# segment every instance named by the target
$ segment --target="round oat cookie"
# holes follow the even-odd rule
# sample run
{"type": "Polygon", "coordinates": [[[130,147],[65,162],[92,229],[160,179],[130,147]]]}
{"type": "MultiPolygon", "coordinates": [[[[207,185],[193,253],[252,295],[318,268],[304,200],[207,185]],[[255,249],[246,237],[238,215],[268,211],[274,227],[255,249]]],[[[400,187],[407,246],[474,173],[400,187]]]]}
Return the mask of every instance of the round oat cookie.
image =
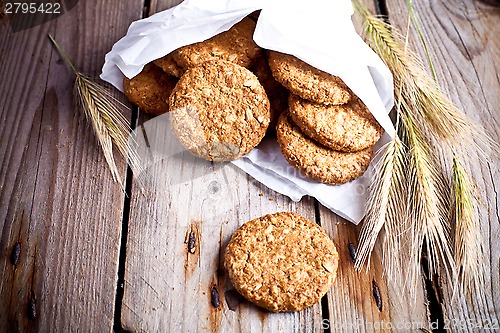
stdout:
{"type": "Polygon", "coordinates": [[[288,113],[284,113],[279,117],[277,128],[277,137],[281,152],[287,161],[307,177],[317,181],[333,185],[337,185],[349,182],[363,175],[369,165],[373,153],[371,147],[361,151],[352,153],[339,152],[326,147],[316,142],[304,135],[298,126],[292,122],[288,113]]]}
{"type": "Polygon", "coordinates": [[[152,62],[159,67],[166,73],[173,76],[178,77],[182,76],[183,72],[184,72],[183,68],[178,65],[175,61],[173,57],[172,53],[171,53],[167,55],[152,62]]]}
{"type": "Polygon", "coordinates": [[[338,77],[320,70],[302,61],[294,56],[274,51],[268,51],[269,64],[273,74],[276,79],[293,93],[305,99],[327,105],[335,105],[348,103],[351,98],[351,94],[350,90],[344,82],[338,77]]]}
{"type": "Polygon", "coordinates": [[[165,113],[169,111],[169,105],[168,103],[169,97],[176,84],[178,79],[165,73],[158,67],[152,64],[147,64],[141,72],[132,79],[125,77],[123,81],[124,93],[130,102],[137,106],[147,113],[158,115],[165,113]]]}
{"type": "Polygon", "coordinates": [[[327,106],[308,101],[301,98],[294,94],[290,94],[289,101],[289,109],[290,115],[294,123],[298,125],[304,134],[318,142],[334,150],[346,152],[356,152],[373,146],[380,138],[383,132],[382,128],[365,105],[357,96],[353,96],[349,103],[341,105],[333,105],[327,106]]]}
{"type": "Polygon", "coordinates": [[[339,257],[335,245],[329,237],[321,227],[298,214],[290,212],[280,212],[263,216],[245,223],[233,234],[225,252],[224,263],[229,276],[236,290],[250,301],[270,311],[276,312],[297,311],[311,306],[319,301],[331,287],[335,280],[339,257]]]}
{"type": "Polygon", "coordinates": [[[226,161],[236,159],[246,154],[261,141],[265,134],[270,121],[270,110],[269,101],[263,88],[255,75],[245,68],[233,63],[222,60],[206,61],[199,66],[188,69],[179,81],[170,98],[171,122],[171,127],[174,134],[185,148],[189,150],[193,155],[213,161],[226,161]]]}
{"type": "Polygon", "coordinates": [[[184,46],[173,52],[173,56],[176,63],[183,68],[193,67],[199,65],[205,61],[220,59],[236,63],[241,66],[248,68],[259,55],[261,49],[257,46],[253,40],[253,33],[255,29],[255,22],[248,18],[244,18],[243,20],[236,24],[228,30],[204,41],[190,45],[184,46]]]}

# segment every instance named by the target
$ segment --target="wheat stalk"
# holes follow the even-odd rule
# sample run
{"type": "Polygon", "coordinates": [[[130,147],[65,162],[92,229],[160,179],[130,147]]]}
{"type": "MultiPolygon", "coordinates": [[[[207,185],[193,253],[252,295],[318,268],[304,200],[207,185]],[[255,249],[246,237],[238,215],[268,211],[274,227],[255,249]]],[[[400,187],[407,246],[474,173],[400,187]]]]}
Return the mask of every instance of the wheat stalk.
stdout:
{"type": "Polygon", "coordinates": [[[401,234],[398,223],[401,223],[401,217],[405,215],[402,203],[408,200],[405,196],[407,186],[405,178],[406,150],[400,139],[397,137],[380,150],[381,155],[374,167],[374,172],[371,179],[370,190],[370,198],[373,199],[368,201],[367,212],[360,234],[360,243],[358,250],[357,259],[355,265],[356,269],[360,269],[365,262],[369,261],[370,256],[380,232],[384,230],[384,246],[383,255],[384,265],[389,277],[399,276],[401,266],[399,260],[401,256],[400,246],[401,242],[400,238],[401,234]]]}
{"type": "MultiPolygon", "coordinates": [[[[382,250],[403,254],[402,260],[410,262],[410,280],[413,287],[420,273],[420,264],[423,245],[427,253],[430,277],[443,265],[449,278],[456,276],[462,291],[474,289],[479,292],[484,279],[484,264],[482,260],[481,236],[477,217],[474,210],[475,198],[470,191],[473,181],[463,168],[463,163],[471,165],[474,154],[487,159],[486,151],[492,147],[494,155],[499,153],[498,145],[482,129],[467,118],[440,90],[428,48],[411,1],[407,0],[409,11],[408,26],[412,20],[424,47],[432,74],[432,79],[426,72],[420,59],[407,48],[408,34],[405,41],[383,20],[372,15],[360,0],[354,0],[354,6],[365,22],[365,31],[370,45],[393,72],[397,105],[397,115],[401,118],[403,138],[409,149],[409,169],[402,177],[406,177],[410,198],[407,211],[398,217],[406,223],[395,224],[387,218],[385,222],[389,227],[382,226],[376,214],[369,212],[361,234],[361,249],[372,252],[374,240],[383,227],[387,238],[397,239],[407,245],[388,241],[382,250]],[[446,175],[436,156],[442,156],[444,165],[449,164],[445,156],[453,156],[453,192],[447,191],[446,175]],[[455,204],[455,212],[453,221],[454,233],[454,246],[450,247],[450,214],[445,208],[450,201],[455,204]],[[405,243],[400,236],[407,231],[411,239],[405,243]],[[460,155],[455,152],[455,146],[461,146],[464,152],[460,155]],[[395,235],[386,235],[395,230],[395,235]]],[[[387,212],[384,202],[373,196],[390,193],[390,189],[371,191],[369,209],[380,209],[382,213],[387,212]]],[[[383,261],[390,276],[397,259],[387,254],[388,259],[383,261]]],[[[355,265],[359,268],[369,258],[369,252],[363,254],[355,265]]],[[[394,162],[389,159],[384,167],[392,169],[394,162]]],[[[394,188],[402,196],[402,185],[394,188]]],[[[379,186],[395,186],[391,183],[384,185],[379,186]]]]}
{"type": "Polygon", "coordinates": [[[484,269],[482,241],[481,231],[478,224],[478,219],[475,208],[476,201],[472,191],[472,183],[459,158],[455,154],[453,157],[453,192],[455,198],[454,207],[454,255],[457,266],[457,288],[460,292],[473,291],[478,295],[483,292],[484,282],[484,269]]]}
{"type": "MultiPolygon", "coordinates": [[[[408,148],[407,159],[409,163],[409,170],[402,169],[399,176],[406,182],[405,186],[398,186],[385,192],[396,191],[396,197],[404,197],[408,189],[409,200],[396,202],[398,215],[390,218],[401,222],[397,224],[387,219],[384,223],[392,223],[398,235],[410,233],[410,241],[388,242],[396,248],[384,250],[390,253],[400,253],[404,243],[408,244],[403,254],[403,260],[410,259],[410,275],[411,287],[415,286],[420,275],[420,263],[422,248],[425,244],[429,260],[429,267],[432,272],[436,271],[442,261],[452,262],[453,258],[449,249],[449,243],[444,209],[441,201],[442,187],[442,179],[431,149],[422,130],[415,121],[418,104],[419,92],[414,81],[414,75],[422,65],[413,53],[407,52],[407,48],[395,37],[391,27],[384,21],[371,15],[365,6],[357,0],[354,5],[364,18],[365,24],[365,31],[373,48],[385,62],[394,75],[395,91],[399,92],[397,96],[398,106],[396,110],[401,120],[403,137],[408,148]]],[[[377,205],[378,198],[370,194],[369,205],[374,209],[381,209],[377,205]]],[[[397,266],[397,255],[388,256],[388,261],[385,266],[397,266]]],[[[376,238],[380,229],[366,230],[374,235],[365,239],[376,238]]],[[[360,267],[366,259],[362,256],[356,265],[360,267]]],[[[362,238],[360,247],[363,248],[365,242],[362,238]]],[[[386,237],[396,239],[397,236],[386,235],[386,237]]],[[[369,214],[365,223],[373,217],[369,214]]]]}
{"type": "Polygon", "coordinates": [[[130,137],[131,130],[129,122],[123,113],[128,107],[112,96],[106,88],[84,74],[77,70],[65,52],[58,44],[52,36],[47,35],[60,55],[72,70],[76,77],[75,82],[75,94],[83,110],[86,117],[91,124],[97,139],[102,149],[106,161],[108,165],[114,180],[124,186],[118,170],[113,152],[114,147],[128,162],[133,170],[141,170],[141,165],[139,156],[133,148],[134,139],[130,137]]]}
{"type": "MultiPolygon", "coordinates": [[[[478,203],[477,197],[472,193],[472,188],[475,183],[463,167],[463,162],[472,165],[474,156],[468,151],[475,146],[469,142],[475,138],[469,137],[466,142],[465,149],[465,154],[457,154],[454,143],[447,141],[449,150],[452,156],[452,196],[455,202],[451,202],[455,209],[452,215],[452,219],[454,230],[454,254],[456,269],[456,279],[457,283],[453,289],[462,293],[474,291],[478,296],[483,292],[485,268],[483,258],[482,238],[479,223],[479,219],[474,208],[478,203]]],[[[475,124],[464,118],[461,124],[471,130],[469,135],[478,135],[476,148],[480,156],[487,160],[486,152],[482,147],[493,149],[493,155],[498,155],[498,144],[491,139],[475,124]]],[[[417,14],[414,9],[412,0],[406,0],[411,17],[425,51],[434,81],[437,85],[437,76],[430,56],[430,52],[419,24],[417,14]]],[[[446,98],[444,108],[453,110],[447,114],[462,113],[446,98]]],[[[439,96],[428,94],[429,98],[435,100],[434,105],[441,103],[439,96]]]]}
{"type": "MultiPolygon", "coordinates": [[[[464,151],[480,153],[483,158],[487,159],[489,150],[498,155],[499,150],[499,144],[488,136],[484,130],[472,121],[451,102],[442,92],[436,80],[427,73],[419,57],[412,51],[406,47],[402,37],[387,23],[381,19],[372,15],[363,3],[358,0],[354,0],[354,6],[359,14],[363,17],[365,25],[365,33],[371,46],[386,64],[394,75],[395,86],[402,86],[416,93],[412,94],[415,99],[412,103],[418,111],[414,115],[418,123],[427,127],[426,132],[446,142],[450,146],[467,146],[464,151]]],[[[419,25],[415,23],[418,32],[425,49],[432,73],[435,78],[434,68],[428,52],[428,48],[419,25]]],[[[417,22],[416,14],[409,0],[409,18],[417,22]]]]}
{"type": "Polygon", "coordinates": [[[402,113],[403,129],[405,133],[405,140],[410,148],[409,160],[410,158],[409,168],[406,172],[410,198],[407,213],[411,237],[409,249],[406,253],[410,268],[409,280],[412,287],[417,285],[420,274],[420,269],[422,250],[425,249],[427,255],[428,269],[431,274],[430,277],[442,267],[447,268],[447,264],[451,264],[453,269],[453,257],[450,247],[449,224],[444,195],[450,192],[446,190],[445,181],[437,163],[437,159],[422,132],[416,125],[410,113],[402,113]]]}

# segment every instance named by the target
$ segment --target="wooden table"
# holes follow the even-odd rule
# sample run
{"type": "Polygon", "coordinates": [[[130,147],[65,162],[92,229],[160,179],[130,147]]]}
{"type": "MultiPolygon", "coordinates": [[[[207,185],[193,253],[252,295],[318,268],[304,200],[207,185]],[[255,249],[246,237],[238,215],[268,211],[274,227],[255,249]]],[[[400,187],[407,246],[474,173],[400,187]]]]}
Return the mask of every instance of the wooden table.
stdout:
{"type": "MultiPolygon", "coordinates": [[[[368,272],[355,273],[348,249],[348,242],[356,243],[359,228],[334,215],[310,197],[295,203],[260,184],[230,165],[220,168],[207,163],[195,167],[186,154],[169,171],[183,175],[197,174],[195,181],[166,190],[142,193],[128,175],[127,196],[113,180],[92,131],[72,97],[73,77],[47,39],[47,34],[53,34],[82,72],[97,76],[113,43],[123,36],[131,22],[176,4],[176,0],[116,1],[81,0],[74,9],[54,20],[15,34],[4,21],[0,29],[0,332],[34,331],[47,332],[105,332],[113,329],[137,332],[313,332],[321,331],[370,332],[378,328],[383,331],[419,331],[437,320],[450,323],[478,322],[482,317],[498,325],[500,315],[499,260],[500,250],[499,191],[500,173],[497,160],[488,165],[474,166],[480,180],[477,186],[482,195],[481,220],[487,259],[487,279],[484,299],[473,296],[472,306],[466,299],[451,300],[450,286],[440,279],[432,283],[425,281],[417,288],[415,301],[400,292],[400,286],[387,280],[381,269],[379,247],[373,258],[368,272]],[[264,214],[284,210],[296,211],[320,223],[334,240],[341,255],[337,281],[321,303],[298,313],[270,314],[242,301],[233,290],[221,265],[221,253],[231,234],[245,221],[264,214]],[[372,295],[372,281],[379,285],[383,306],[379,311],[372,295]],[[17,242],[20,247],[19,263],[12,266],[11,254],[17,242]],[[194,253],[188,252],[186,241],[190,234],[195,240],[194,253]],[[221,298],[217,308],[210,299],[214,292],[221,298]]],[[[449,97],[496,139],[500,139],[500,2],[452,1],[415,1],[428,40],[440,83],[449,97]]],[[[404,0],[388,0],[380,3],[394,25],[405,29],[407,11],[404,0]]],[[[126,175],[126,165],[121,161],[118,168],[126,175]]],[[[137,110],[132,109],[130,117],[137,118],[137,110]]]]}

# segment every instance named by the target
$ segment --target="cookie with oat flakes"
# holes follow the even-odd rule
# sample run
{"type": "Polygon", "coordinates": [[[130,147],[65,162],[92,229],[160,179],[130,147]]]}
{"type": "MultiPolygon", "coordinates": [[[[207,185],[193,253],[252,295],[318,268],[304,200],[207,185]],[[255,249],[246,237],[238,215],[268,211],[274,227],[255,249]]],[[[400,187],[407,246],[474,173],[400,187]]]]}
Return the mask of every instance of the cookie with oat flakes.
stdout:
{"type": "Polygon", "coordinates": [[[333,105],[327,106],[302,99],[296,95],[290,93],[289,102],[289,113],[294,123],[299,126],[304,134],[325,146],[335,150],[346,152],[356,152],[373,146],[380,138],[383,133],[383,129],[378,123],[365,105],[357,96],[353,96],[349,103],[341,105],[333,105]]]}
{"type": "Polygon", "coordinates": [[[137,106],[147,113],[155,115],[159,115],[169,111],[168,101],[171,93],[177,83],[178,79],[165,73],[158,67],[153,64],[147,64],[141,72],[132,79],[125,77],[123,83],[124,93],[130,102],[137,106]]]}
{"type": "Polygon", "coordinates": [[[268,54],[269,64],[273,74],[277,81],[281,83],[293,93],[303,98],[320,104],[331,105],[346,104],[351,98],[351,91],[343,81],[338,77],[320,70],[310,65],[291,55],[269,50],[268,54]]]}
{"type": "Polygon", "coordinates": [[[253,33],[255,29],[255,22],[248,18],[244,18],[243,20],[233,26],[228,30],[204,41],[182,47],[173,52],[173,58],[178,65],[185,69],[199,65],[204,62],[210,60],[215,60],[219,59],[233,62],[241,66],[248,68],[259,55],[261,51],[260,47],[256,45],[253,39],[253,33]]]}
{"type": "Polygon", "coordinates": [[[268,132],[274,132],[280,114],[288,109],[288,99],[289,91],[274,79],[266,57],[264,51],[261,56],[256,59],[255,62],[250,69],[257,77],[265,90],[270,102],[271,120],[268,130],[268,132]]]}
{"type": "Polygon", "coordinates": [[[330,288],[335,280],[339,257],[335,245],[322,228],[299,214],[288,212],[281,212],[273,214],[266,215],[243,224],[233,235],[225,251],[224,261],[227,272],[236,290],[246,298],[257,305],[274,312],[298,311],[317,303],[330,288]]]}
{"type": "Polygon", "coordinates": [[[247,69],[234,63],[222,60],[206,61],[199,66],[188,69],[180,79],[170,98],[171,122],[172,131],[184,147],[194,155],[212,161],[227,161],[236,159],[246,154],[261,141],[265,134],[270,121],[270,110],[269,101],[263,87],[254,74],[247,69]]]}
{"type": "Polygon", "coordinates": [[[367,168],[371,160],[373,153],[371,147],[358,152],[350,153],[341,152],[333,150],[322,145],[305,136],[298,126],[293,123],[288,113],[283,113],[279,118],[276,131],[281,152],[287,161],[307,177],[317,181],[333,185],[343,184],[351,181],[363,175],[367,168]]]}

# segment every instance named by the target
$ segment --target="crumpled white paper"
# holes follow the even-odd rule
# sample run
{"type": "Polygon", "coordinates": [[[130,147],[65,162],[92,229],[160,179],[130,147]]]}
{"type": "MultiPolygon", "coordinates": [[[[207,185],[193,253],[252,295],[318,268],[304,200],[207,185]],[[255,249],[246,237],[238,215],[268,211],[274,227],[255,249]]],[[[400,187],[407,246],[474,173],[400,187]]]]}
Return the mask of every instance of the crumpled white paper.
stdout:
{"type": "MultiPolygon", "coordinates": [[[[182,46],[205,40],[228,29],[252,12],[261,10],[254,35],[254,41],[263,48],[290,54],[322,70],[340,77],[367,106],[386,132],[376,147],[380,147],[394,137],[395,130],[388,114],[394,103],[392,75],[377,55],[367,46],[356,32],[351,20],[353,10],[350,0],[313,0],[306,2],[295,0],[185,0],[180,5],[131,24],[126,36],[117,42],[106,56],[101,78],[123,91],[122,81],[124,76],[131,78],[140,72],[144,65],[169,53],[182,46]]],[[[364,176],[350,183],[338,186],[331,186],[308,180],[290,167],[281,154],[276,141],[267,139],[248,154],[233,163],[267,186],[297,201],[304,195],[311,195],[337,214],[357,224],[364,217],[367,189],[371,173],[370,168],[364,176]]]]}

